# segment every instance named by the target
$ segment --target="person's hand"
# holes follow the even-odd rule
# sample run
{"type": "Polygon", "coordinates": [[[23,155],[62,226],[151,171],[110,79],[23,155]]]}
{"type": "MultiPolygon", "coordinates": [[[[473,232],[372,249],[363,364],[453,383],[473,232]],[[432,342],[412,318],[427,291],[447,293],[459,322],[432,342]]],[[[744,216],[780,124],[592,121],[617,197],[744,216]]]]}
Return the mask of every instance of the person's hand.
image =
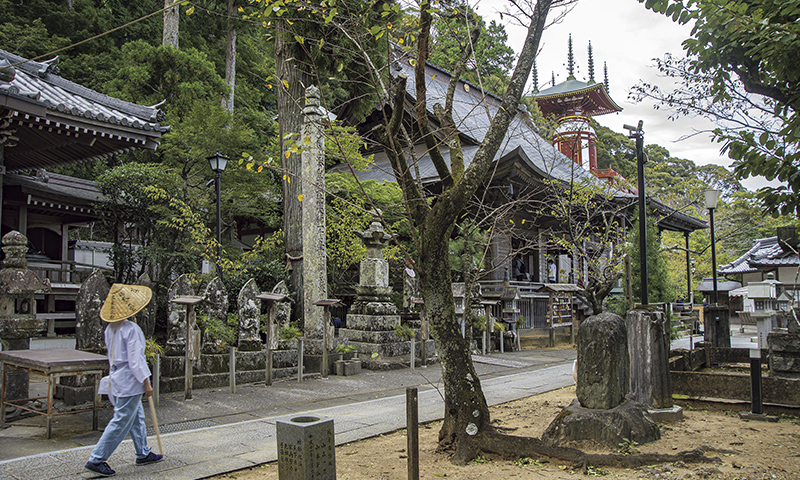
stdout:
{"type": "Polygon", "coordinates": [[[151,397],[153,394],[153,389],[151,385],[150,384],[149,379],[145,379],[144,384],[145,391],[144,393],[144,397],[147,398],[151,397]]]}

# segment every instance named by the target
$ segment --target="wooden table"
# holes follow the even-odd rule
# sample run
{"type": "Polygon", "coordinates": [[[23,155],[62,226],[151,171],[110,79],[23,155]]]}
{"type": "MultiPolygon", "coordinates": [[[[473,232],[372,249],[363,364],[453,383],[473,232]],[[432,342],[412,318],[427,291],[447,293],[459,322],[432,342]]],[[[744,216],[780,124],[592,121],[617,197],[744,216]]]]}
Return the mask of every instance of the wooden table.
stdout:
{"type": "Polygon", "coordinates": [[[108,360],[106,356],[91,353],[77,350],[57,348],[55,349],[21,350],[4,351],[0,352],[0,362],[3,366],[2,383],[0,390],[0,426],[5,423],[5,406],[11,406],[40,415],[46,415],[46,438],[51,439],[51,431],[52,417],[62,415],[92,411],[93,415],[92,430],[98,430],[98,412],[100,405],[100,398],[97,392],[100,377],[108,368],[108,360]],[[58,378],[75,375],[88,375],[94,378],[93,408],[89,409],[83,409],[66,412],[53,412],[53,398],[58,378]],[[48,378],[48,392],[46,397],[38,397],[6,401],[7,379],[9,370],[14,370],[43,375],[48,378]],[[47,398],[47,412],[36,411],[24,405],[29,401],[37,400],[47,398]]]}

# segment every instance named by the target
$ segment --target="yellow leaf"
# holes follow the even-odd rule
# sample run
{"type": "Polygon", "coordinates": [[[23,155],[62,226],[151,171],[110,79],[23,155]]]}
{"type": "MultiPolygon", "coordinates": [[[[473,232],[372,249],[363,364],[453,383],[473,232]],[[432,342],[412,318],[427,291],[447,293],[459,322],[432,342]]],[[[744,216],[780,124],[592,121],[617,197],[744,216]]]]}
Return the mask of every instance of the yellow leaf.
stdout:
{"type": "Polygon", "coordinates": [[[310,138],[307,136],[305,136],[304,141],[305,145],[308,146],[310,145],[310,138]]]}
{"type": "Polygon", "coordinates": [[[287,179],[287,175],[284,174],[282,178],[285,182],[287,179]]]}
{"type": "Polygon", "coordinates": [[[238,8],[238,12],[243,13],[244,11],[243,7],[239,6],[238,8]]]}
{"type": "Polygon", "coordinates": [[[260,173],[263,169],[264,168],[262,164],[261,167],[260,165],[257,169],[257,173],[258,172],[260,173]]]}
{"type": "Polygon", "coordinates": [[[288,89],[289,89],[289,84],[287,80],[282,80],[282,82],[285,88],[288,89]]]}
{"type": "Polygon", "coordinates": [[[195,8],[196,7],[192,6],[185,12],[187,16],[188,15],[192,15],[194,12],[195,8]]]}
{"type": "Polygon", "coordinates": [[[284,155],[288,160],[289,156],[290,158],[291,152],[287,150],[284,155]]]}
{"type": "Polygon", "coordinates": [[[521,223],[524,224],[526,220],[524,218],[521,223]]]}
{"type": "Polygon", "coordinates": [[[303,198],[303,194],[299,194],[298,197],[297,196],[299,202],[302,202],[304,197],[303,198]]]}
{"type": "Polygon", "coordinates": [[[273,88],[271,84],[267,84],[267,88],[271,89],[273,88]]]}
{"type": "Polygon", "coordinates": [[[287,176],[286,180],[289,185],[291,182],[291,177],[289,177],[287,176]]]}

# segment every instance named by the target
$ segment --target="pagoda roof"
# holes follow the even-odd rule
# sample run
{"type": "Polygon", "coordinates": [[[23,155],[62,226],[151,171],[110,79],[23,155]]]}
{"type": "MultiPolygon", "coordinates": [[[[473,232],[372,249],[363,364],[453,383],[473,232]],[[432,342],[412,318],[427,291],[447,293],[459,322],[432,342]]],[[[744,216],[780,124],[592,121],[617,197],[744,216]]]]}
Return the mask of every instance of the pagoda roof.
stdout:
{"type": "Polygon", "coordinates": [[[155,149],[163,133],[169,131],[169,127],[160,125],[165,115],[155,106],[143,106],[108,96],[58,76],[57,58],[43,62],[32,61],[0,49],[0,127],[5,127],[0,139],[5,143],[4,162],[9,172],[35,169],[108,156],[135,149],[155,149]]]}
{"type": "Polygon", "coordinates": [[[589,116],[595,116],[622,111],[623,109],[612,100],[602,83],[586,83],[573,78],[533,95],[544,115],[552,115],[565,111],[567,107],[574,108],[574,102],[579,101],[584,112],[589,116]]]}

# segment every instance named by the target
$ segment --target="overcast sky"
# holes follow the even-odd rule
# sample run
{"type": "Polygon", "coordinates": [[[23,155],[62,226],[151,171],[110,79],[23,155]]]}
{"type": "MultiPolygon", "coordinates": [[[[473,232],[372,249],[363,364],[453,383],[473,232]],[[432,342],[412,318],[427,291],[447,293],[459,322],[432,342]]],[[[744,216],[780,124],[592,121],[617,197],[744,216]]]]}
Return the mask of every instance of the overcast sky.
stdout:
{"type": "MultiPolygon", "coordinates": [[[[599,123],[617,132],[624,133],[623,124],[634,125],[643,119],[646,144],[658,144],[668,149],[673,157],[689,159],[700,165],[713,163],[729,167],[732,161],[719,153],[719,144],[713,143],[707,133],[678,141],[683,137],[711,126],[710,122],[699,118],[682,118],[676,121],[669,120],[667,111],[653,109],[653,103],[636,104],[628,100],[628,92],[640,79],[669,88],[670,81],[659,76],[653,60],[669,53],[683,57],[681,42],[690,36],[690,27],[678,25],[666,17],[648,10],[636,0],[581,0],[562,21],[549,27],[544,33],[537,62],[540,89],[549,88],[553,71],[556,75],[556,84],[567,78],[568,36],[572,35],[576,69],[575,75],[578,80],[588,81],[588,42],[592,44],[596,81],[602,81],[604,61],[608,68],[610,96],[622,108],[622,112],[595,117],[599,123]]],[[[509,8],[507,0],[480,0],[476,10],[488,21],[493,19],[503,24],[509,35],[508,45],[519,52],[526,29],[516,25],[507,15],[501,20],[497,12],[509,8]]],[[[747,188],[754,189],[766,184],[766,179],[751,179],[742,182],[747,188]]]]}

